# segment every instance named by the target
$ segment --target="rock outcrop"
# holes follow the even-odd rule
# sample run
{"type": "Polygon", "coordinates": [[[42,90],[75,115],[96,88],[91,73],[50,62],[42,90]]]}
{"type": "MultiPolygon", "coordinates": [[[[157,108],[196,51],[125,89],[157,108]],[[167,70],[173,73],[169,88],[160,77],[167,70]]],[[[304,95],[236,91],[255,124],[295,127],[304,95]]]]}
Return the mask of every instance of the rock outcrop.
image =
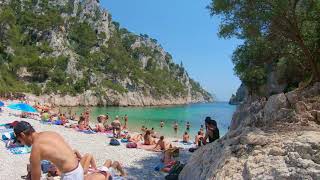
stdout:
{"type": "Polygon", "coordinates": [[[286,93],[282,93],[271,96],[267,99],[263,98],[253,101],[248,101],[240,105],[234,115],[229,132],[220,139],[211,144],[202,147],[194,153],[181,173],[179,179],[183,180],[194,179],[195,176],[198,179],[320,179],[320,123],[319,119],[320,109],[320,83],[316,83],[312,87],[302,90],[297,90],[286,93]]]}
{"type": "Polygon", "coordinates": [[[229,104],[233,105],[237,105],[240,104],[245,101],[248,96],[248,92],[247,87],[243,84],[241,84],[241,85],[238,89],[235,95],[233,94],[229,101],[229,104]]]}

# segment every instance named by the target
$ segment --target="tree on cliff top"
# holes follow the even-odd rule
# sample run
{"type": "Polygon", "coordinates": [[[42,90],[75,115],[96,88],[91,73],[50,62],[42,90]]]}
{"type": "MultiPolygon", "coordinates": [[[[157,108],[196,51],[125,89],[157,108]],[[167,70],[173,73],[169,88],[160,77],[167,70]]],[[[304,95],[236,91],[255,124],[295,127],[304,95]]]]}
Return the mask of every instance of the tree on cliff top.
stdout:
{"type": "MultiPolygon", "coordinates": [[[[313,78],[314,81],[320,81],[320,1],[316,0],[261,0],[257,1],[247,0],[242,1],[234,0],[213,0],[208,7],[212,15],[220,15],[222,18],[219,35],[225,38],[236,37],[242,39],[247,43],[246,47],[248,52],[263,39],[267,43],[272,44],[269,47],[284,48],[280,53],[280,57],[286,59],[292,59],[292,56],[299,59],[299,63],[306,70],[304,76],[313,78]],[[249,49],[248,44],[254,45],[249,49]]],[[[236,66],[235,69],[237,74],[244,74],[249,69],[245,68],[241,69],[235,61],[236,66]]],[[[238,52],[244,53],[238,49],[234,54],[234,57],[239,57],[238,52]]],[[[255,67],[254,63],[250,62],[248,67],[255,67]]],[[[260,53],[266,49],[261,48],[260,53]]],[[[240,61],[246,61],[243,57],[240,61]]],[[[274,51],[279,51],[279,49],[274,49],[274,51]]],[[[239,62],[239,58],[235,60],[239,62]]]]}

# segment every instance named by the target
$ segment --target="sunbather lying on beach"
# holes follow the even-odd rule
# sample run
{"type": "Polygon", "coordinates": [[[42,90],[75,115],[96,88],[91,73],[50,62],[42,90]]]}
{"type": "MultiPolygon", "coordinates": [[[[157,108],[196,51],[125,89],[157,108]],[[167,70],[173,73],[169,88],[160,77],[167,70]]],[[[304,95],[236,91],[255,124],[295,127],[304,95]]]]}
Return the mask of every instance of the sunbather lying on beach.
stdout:
{"type": "MultiPolygon", "coordinates": [[[[127,175],[126,174],[123,169],[121,165],[118,161],[115,161],[111,162],[113,161],[109,159],[105,161],[104,165],[94,170],[87,169],[83,169],[88,172],[86,173],[85,174],[85,179],[88,180],[109,180],[109,176],[111,176],[113,178],[121,176],[123,177],[127,175]],[[120,173],[120,174],[118,173],[119,171],[120,173]]],[[[84,164],[84,167],[86,167],[86,164],[84,164]]]]}
{"type": "Polygon", "coordinates": [[[142,134],[138,134],[131,136],[132,135],[128,135],[127,138],[128,142],[135,142],[136,143],[143,140],[143,138],[142,134]]]}
{"type": "Polygon", "coordinates": [[[126,174],[123,169],[120,163],[117,161],[112,162],[112,160],[107,159],[102,167],[97,168],[96,164],[96,160],[94,158],[91,154],[86,154],[83,156],[81,156],[79,152],[76,150],[74,151],[78,158],[80,158],[80,163],[82,166],[84,171],[85,179],[88,180],[109,180],[109,176],[114,177],[118,176],[118,172],[120,172],[120,176],[126,176],[126,174]]]}

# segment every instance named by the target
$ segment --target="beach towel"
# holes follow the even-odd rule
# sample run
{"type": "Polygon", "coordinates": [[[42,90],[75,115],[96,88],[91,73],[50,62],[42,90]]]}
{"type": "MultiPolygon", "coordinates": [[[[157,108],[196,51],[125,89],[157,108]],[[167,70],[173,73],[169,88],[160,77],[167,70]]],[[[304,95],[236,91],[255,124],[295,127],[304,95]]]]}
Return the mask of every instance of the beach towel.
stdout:
{"type": "Polygon", "coordinates": [[[31,147],[23,146],[25,147],[21,147],[11,148],[9,149],[12,154],[27,154],[31,152],[31,147]]]}
{"type": "Polygon", "coordinates": [[[13,132],[13,129],[0,129],[0,134],[2,134],[8,132],[13,132]]]}
{"type": "Polygon", "coordinates": [[[23,147],[24,145],[17,143],[12,142],[15,140],[3,140],[3,141],[5,144],[6,148],[10,149],[9,148],[23,147]]]}
{"type": "Polygon", "coordinates": [[[1,138],[2,136],[2,140],[10,140],[15,138],[14,132],[12,131],[10,132],[6,132],[2,133],[1,138]]]}
{"type": "Polygon", "coordinates": [[[107,137],[110,138],[114,138],[114,136],[111,132],[111,134],[107,134],[107,137]]]}
{"type": "Polygon", "coordinates": [[[49,121],[45,121],[41,120],[40,122],[41,124],[50,125],[55,124],[53,122],[49,121]]]}
{"type": "Polygon", "coordinates": [[[192,145],[194,143],[190,142],[186,142],[180,141],[179,143],[183,144],[184,145],[192,145]]]}
{"type": "Polygon", "coordinates": [[[64,123],[60,120],[57,120],[53,122],[55,125],[62,125],[64,123]]]}
{"type": "Polygon", "coordinates": [[[161,150],[158,150],[154,149],[155,145],[146,145],[142,142],[138,142],[137,144],[137,148],[140,149],[149,150],[147,151],[161,152],[161,150]]]}
{"type": "Polygon", "coordinates": [[[96,132],[92,130],[77,130],[77,131],[87,134],[96,134],[96,132]]]}
{"type": "Polygon", "coordinates": [[[122,140],[121,138],[121,142],[124,143],[128,143],[128,139],[123,138],[122,140]]]}

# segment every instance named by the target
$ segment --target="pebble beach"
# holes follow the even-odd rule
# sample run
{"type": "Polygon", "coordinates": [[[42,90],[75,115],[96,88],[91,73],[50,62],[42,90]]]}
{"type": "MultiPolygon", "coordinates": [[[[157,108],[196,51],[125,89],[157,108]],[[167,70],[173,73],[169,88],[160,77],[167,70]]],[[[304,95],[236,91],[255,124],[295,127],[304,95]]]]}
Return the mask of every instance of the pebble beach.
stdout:
{"type": "MultiPolygon", "coordinates": [[[[109,138],[104,134],[100,133],[92,134],[86,134],[78,132],[73,129],[67,128],[63,126],[41,124],[38,120],[28,119],[17,117],[12,115],[6,110],[0,113],[0,122],[1,124],[24,120],[30,123],[38,132],[45,131],[54,131],[62,135],[72,148],[78,150],[81,154],[90,153],[95,157],[98,166],[100,166],[108,159],[119,161],[123,166],[128,175],[125,179],[164,179],[166,173],[153,170],[160,161],[161,153],[159,152],[148,151],[141,149],[127,149],[124,142],[119,146],[113,146],[109,145],[110,138],[109,138]]],[[[29,162],[29,154],[15,155],[5,148],[5,143],[1,142],[0,145],[0,180],[9,180],[21,179],[21,176],[27,175],[27,165],[29,162]]],[[[185,163],[191,155],[186,148],[180,151],[179,160],[183,163],[185,163]]],[[[173,145],[179,146],[179,143],[172,142],[173,145]]],[[[47,177],[43,175],[43,180],[47,177]]]]}

